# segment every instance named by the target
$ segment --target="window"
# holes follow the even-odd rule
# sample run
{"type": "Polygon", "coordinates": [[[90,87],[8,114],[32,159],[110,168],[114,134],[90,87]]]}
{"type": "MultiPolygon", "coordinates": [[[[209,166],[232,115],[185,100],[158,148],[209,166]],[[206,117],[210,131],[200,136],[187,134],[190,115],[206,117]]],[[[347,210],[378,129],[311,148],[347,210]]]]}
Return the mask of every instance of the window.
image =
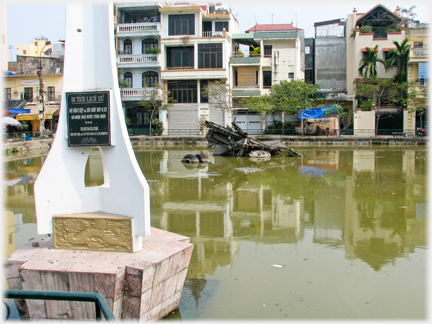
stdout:
{"type": "Polygon", "coordinates": [[[266,88],[270,88],[272,84],[271,71],[263,71],[263,87],[266,88]]]}
{"type": "Polygon", "coordinates": [[[33,99],[33,88],[31,87],[25,87],[24,90],[24,100],[28,101],[32,101],[33,99]]]}
{"type": "Polygon", "coordinates": [[[313,84],[314,81],[313,76],[313,70],[306,70],[305,73],[305,82],[308,84],[313,84]]]}
{"type": "Polygon", "coordinates": [[[264,57],[271,57],[272,53],[272,45],[264,45],[264,57]]]}
{"type": "Polygon", "coordinates": [[[288,77],[290,79],[294,79],[294,73],[293,72],[289,72],[288,77]]]}
{"type": "Polygon", "coordinates": [[[55,87],[53,86],[48,86],[47,89],[47,95],[49,100],[55,100],[55,87]]]}
{"type": "Polygon", "coordinates": [[[207,86],[210,80],[206,79],[200,81],[200,102],[203,103],[208,103],[208,99],[207,95],[205,98],[203,95],[203,91],[205,86],[207,86]]]}
{"type": "Polygon", "coordinates": [[[147,71],[149,72],[144,72],[142,75],[142,87],[154,87],[155,82],[156,83],[159,83],[158,73],[154,71],[147,71]]]}
{"type": "Polygon", "coordinates": [[[26,54],[26,50],[23,50],[23,54],[25,55],[26,54]]]}
{"type": "Polygon", "coordinates": [[[170,68],[193,68],[194,66],[194,48],[192,47],[168,47],[167,50],[167,67],[170,68]]]}
{"type": "Polygon", "coordinates": [[[124,73],[124,81],[128,83],[131,88],[133,84],[132,78],[132,74],[131,72],[128,72],[124,73]]]}
{"type": "Polygon", "coordinates": [[[310,46],[305,46],[305,54],[310,54],[310,46]]]}
{"type": "Polygon", "coordinates": [[[212,30],[212,22],[210,21],[204,21],[202,26],[203,32],[211,32],[212,30]]]}
{"type": "Polygon", "coordinates": [[[34,46],[38,46],[38,42],[34,42],[34,46]]]}
{"type": "Polygon", "coordinates": [[[168,81],[168,90],[172,99],[176,103],[197,103],[197,80],[183,80],[181,81],[168,81]]]}
{"type": "Polygon", "coordinates": [[[4,88],[4,100],[11,100],[11,88],[4,88]]]}
{"type": "Polygon", "coordinates": [[[124,53],[127,54],[132,54],[132,41],[130,39],[126,39],[124,42],[124,53]]]}
{"type": "Polygon", "coordinates": [[[142,42],[142,54],[146,54],[147,49],[149,49],[153,48],[158,47],[158,40],[153,38],[147,38],[149,39],[144,39],[142,42]]]}
{"type": "Polygon", "coordinates": [[[216,44],[198,44],[198,68],[222,68],[223,63],[222,60],[222,46],[221,42],[216,44]]]}
{"type": "Polygon", "coordinates": [[[170,15],[168,19],[168,33],[170,36],[175,35],[193,35],[195,34],[194,23],[194,17],[193,13],[188,15],[170,15]]]}
{"type": "Polygon", "coordinates": [[[223,31],[225,28],[225,31],[229,32],[229,22],[227,21],[223,21],[225,22],[215,22],[215,31],[223,31]]]}
{"type": "MultiPolygon", "coordinates": [[[[388,51],[384,51],[384,58],[386,61],[389,60],[390,56],[390,52],[388,51]]],[[[394,66],[397,66],[397,61],[396,59],[393,63],[394,66]]]]}
{"type": "Polygon", "coordinates": [[[423,48],[423,42],[414,42],[413,45],[414,48],[423,48]]]}

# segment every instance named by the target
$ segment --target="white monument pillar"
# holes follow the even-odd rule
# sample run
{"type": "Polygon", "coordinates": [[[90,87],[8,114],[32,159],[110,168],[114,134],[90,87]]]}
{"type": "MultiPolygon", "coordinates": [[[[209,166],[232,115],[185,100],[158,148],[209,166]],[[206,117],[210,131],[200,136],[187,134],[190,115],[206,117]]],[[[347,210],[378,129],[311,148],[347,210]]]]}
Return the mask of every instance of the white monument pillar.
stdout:
{"type": "MultiPolygon", "coordinates": [[[[66,39],[62,98],[57,132],[52,147],[34,186],[38,234],[53,233],[53,216],[59,215],[63,217],[93,213],[100,219],[87,224],[81,223],[77,226],[107,228],[105,213],[122,217],[131,222],[133,247],[133,252],[142,249],[142,236],[150,235],[150,209],[149,188],[136,160],[127,131],[121,104],[116,65],[113,14],[113,3],[67,3],[66,8],[66,39]],[[96,187],[85,187],[85,166],[93,147],[99,147],[104,171],[104,184],[96,187]]],[[[69,224],[64,230],[71,231],[69,224]]]]}

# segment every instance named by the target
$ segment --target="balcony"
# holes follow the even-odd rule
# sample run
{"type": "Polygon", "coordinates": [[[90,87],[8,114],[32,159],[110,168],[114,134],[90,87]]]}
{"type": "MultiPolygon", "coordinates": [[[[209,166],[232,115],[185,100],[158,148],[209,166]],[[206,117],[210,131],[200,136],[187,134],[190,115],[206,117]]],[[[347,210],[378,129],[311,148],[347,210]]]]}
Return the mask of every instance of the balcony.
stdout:
{"type": "Polygon", "coordinates": [[[158,90],[155,88],[122,88],[121,91],[121,97],[122,101],[135,101],[139,100],[148,99],[151,95],[153,91],[158,90]]]}
{"type": "Polygon", "coordinates": [[[413,48],[415,49],[411,49],[410,56],[413,57],[420,58],[424,58],[428,57],[428,48],[413,48]]]}
{"type": "Polygon", "coordinates": [[[159,64],[159,54],[122,54],[117,57],[117,63],[119,68],[145,67],[156,66],[160,65],[159,64]]]}
{"type": "Polygon", "coordinates": [[[202,32],[202,37],[205,38],[213,38],[215,37],[222,38],[226,37],[226,32],[220,31],[206,31],[202,32]]]}
{"type": "Polygon", "coordinates": [[[117,36],[121,37],[122,36],[133,36],[154,35],[156,31],[156,33],[159,33],[160,29],[160,23],[158,22],[146,22],[142,23],[130,23],[118,24],[117,27],[117,36]]]}
{"type": "Polygon", "coordinates": [[[161,70],[161,78],[165,80],[176,80],[180,78],[191,79],[220,79],[227,78],[228,74],[227,70],[223,68],[203,69],[196,69],[192,67],[167,67],[166,70],[161,70]]]}
{"type": "Polygon", "coordinates": [[[255,56],[253,55],[252,55],[246,57],[240,56],[237,54],[233,54],[230,59],[230,64],[260,64],[261,60],[261,56],[259,54],[255,56]]]}

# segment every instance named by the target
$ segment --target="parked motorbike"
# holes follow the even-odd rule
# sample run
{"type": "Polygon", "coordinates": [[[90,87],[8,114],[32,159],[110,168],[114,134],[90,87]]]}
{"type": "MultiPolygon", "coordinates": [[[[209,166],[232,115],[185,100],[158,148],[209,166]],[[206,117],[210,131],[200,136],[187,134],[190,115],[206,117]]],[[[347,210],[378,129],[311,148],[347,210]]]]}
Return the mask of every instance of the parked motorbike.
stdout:
{"type": "Polygon", "coordinates": [[[418,127],[416,130],[416,135],[419,136],[426,136],[426,130],[427,129],[418,127]]]}

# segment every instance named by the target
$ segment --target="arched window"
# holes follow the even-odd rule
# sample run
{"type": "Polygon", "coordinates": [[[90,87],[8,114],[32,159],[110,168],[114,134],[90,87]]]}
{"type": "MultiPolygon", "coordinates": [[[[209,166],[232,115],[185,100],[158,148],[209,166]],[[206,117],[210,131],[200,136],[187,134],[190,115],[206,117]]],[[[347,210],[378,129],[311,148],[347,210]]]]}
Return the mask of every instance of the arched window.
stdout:
{"type": "Polygon", "coordinates": [[[153,71],[147,71],[149,72],[144,72],[142,75],[142,82],[143,88],[146,87],[154,87],[155,82],[156,83],[159,83],[159,77],[157,72],[153,71]]]}
{"type": "Polygon", "coordinates": [[[130,86],[131,87],[133,86],[132,77],[132,73],[130,72],[125,72],[124,75],[124,81],[126,81],[130,86]]]}
{"type": "Polygon", "coordinates": [[[132,54],[132,41],[130,39],[126,39],[124,42],[124,50],[125,54],[132,54]]]}
{"type": "Polygon", "coordinates": [[[142,54],[146,54],[147,49],[149,49],[153,48],[158,47],[158,40],[154,38],[147,38],[142,41],[142,54]]]}

